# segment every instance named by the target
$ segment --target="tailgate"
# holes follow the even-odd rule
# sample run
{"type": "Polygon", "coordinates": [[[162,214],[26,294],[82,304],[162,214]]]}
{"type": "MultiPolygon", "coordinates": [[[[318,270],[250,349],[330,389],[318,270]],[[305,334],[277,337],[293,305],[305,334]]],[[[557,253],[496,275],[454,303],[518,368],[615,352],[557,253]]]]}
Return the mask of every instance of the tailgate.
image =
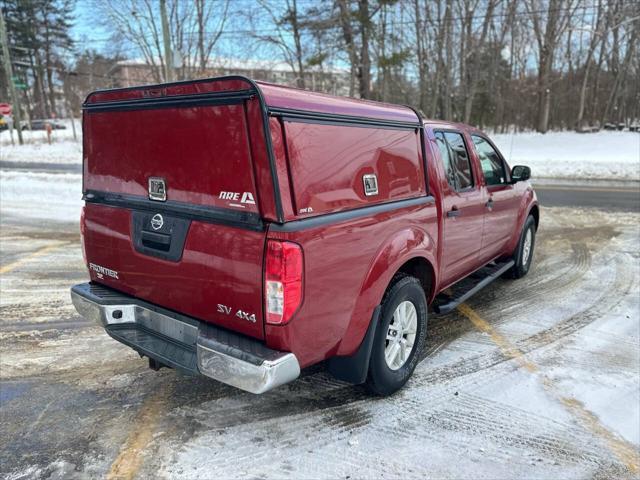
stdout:
{"type": "Polygon", "coordinates": [[[101,92],[89,95],[84,107],[83,187],[86,203],[83,225],[83,240],[91,279],[149,302],[262,339],[262,274],[265,233],[258,208],[254,164],[252,159],[247,110],[248,102],[257,101],[249,83],[238,80],[216,80],[101,92]]]}

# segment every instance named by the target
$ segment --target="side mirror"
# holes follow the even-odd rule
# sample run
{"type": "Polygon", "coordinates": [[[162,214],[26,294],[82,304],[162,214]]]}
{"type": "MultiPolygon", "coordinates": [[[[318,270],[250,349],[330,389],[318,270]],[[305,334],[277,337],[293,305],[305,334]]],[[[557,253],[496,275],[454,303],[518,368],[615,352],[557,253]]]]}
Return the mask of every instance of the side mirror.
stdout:
{"type": "Polygon", "coordinates": [[[512,183],[529,180],[531,176],[531,171],[529,167],[521,165],[517,165],[512,168],[511,175],[512,183]]]}

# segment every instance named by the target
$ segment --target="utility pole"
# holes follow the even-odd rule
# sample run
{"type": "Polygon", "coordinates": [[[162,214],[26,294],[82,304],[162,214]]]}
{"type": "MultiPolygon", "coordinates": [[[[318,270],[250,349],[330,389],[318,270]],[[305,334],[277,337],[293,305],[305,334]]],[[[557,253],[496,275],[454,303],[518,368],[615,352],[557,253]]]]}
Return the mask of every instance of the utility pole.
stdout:
{"type": "Polygon", "coordinates": [[[166,0],[160,0],[160,5],[162,24],[163,41],[164,45],[165,67],[165,82],[171,82],[174,80],[173,69],[173,58],[171,49],[169,25],[166,7],[166,0]]]}
{"type": "Polygon", "coordinates": [[[70,96],[69,79],[70,76],[77,76],[77,72],[70,72],[66,71],[64,79],[63,88],[65,107],[67,115],[70,120],[72,128],[73,137],[74,141],[77,141],[77,136],[74,117],[69,99],[70,96]]]}
{"type": "Polygon", "coordinates": [[[18,139],[20,145],[23,145],[21,118],[21,111],[19,97],[17,94],[14,82],[9,46],[4,16],[0,8],[0,43],[2,46],[3,60],[5,72],[8,84],[9,92],[11,97],[13,108],[12,107],[13,124],[17,131],[18,139]]]}

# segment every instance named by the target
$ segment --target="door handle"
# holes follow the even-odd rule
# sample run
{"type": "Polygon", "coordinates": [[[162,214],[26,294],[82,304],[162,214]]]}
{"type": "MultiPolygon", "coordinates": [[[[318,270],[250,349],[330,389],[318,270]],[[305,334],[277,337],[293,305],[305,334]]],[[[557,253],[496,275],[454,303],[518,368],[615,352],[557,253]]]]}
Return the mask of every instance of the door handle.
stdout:
{"type": "Polygon", "coordinates": [[[485,207],[491,209],[493,206],[494,202],[492,197],[491,196],[487,202],[486,201],[485,207]]]}
{"type": "Polygon", "coordinates": [[[454,205],[451,210],[447,212],[447,217],[456,217],[460,216],[461,212],[458,208],[458,207],[454,205]]]}

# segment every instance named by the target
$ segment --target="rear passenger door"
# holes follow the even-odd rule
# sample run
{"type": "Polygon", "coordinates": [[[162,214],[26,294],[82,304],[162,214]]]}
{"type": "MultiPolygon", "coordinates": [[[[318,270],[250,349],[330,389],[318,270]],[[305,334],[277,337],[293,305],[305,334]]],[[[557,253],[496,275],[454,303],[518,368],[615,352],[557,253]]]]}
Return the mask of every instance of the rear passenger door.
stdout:
{"type": "Polygon", "coordinates": [[[481,257],[483,261],[488,261],[499,255],[506,254],[504,250],[516,227],[520,196],[510,181],[510,173],[504,160],[498,151],[485,137],[475,134],[471,137],[484,180],[484,184],[486,205],[481,257]]]}
{"type": "Polygon", "coordinates": [[[458,131],[434,131],[434,133],[440,156],[442,169],[444,176],[441,182],[441,189],[443,194],[444,236],[441,261],[441,276],[444,285],[448,285],[467,275],[478,267],[478,256],[481,246],[484,211],[484,198],[473,167],[464,135],[458,131]]]}

